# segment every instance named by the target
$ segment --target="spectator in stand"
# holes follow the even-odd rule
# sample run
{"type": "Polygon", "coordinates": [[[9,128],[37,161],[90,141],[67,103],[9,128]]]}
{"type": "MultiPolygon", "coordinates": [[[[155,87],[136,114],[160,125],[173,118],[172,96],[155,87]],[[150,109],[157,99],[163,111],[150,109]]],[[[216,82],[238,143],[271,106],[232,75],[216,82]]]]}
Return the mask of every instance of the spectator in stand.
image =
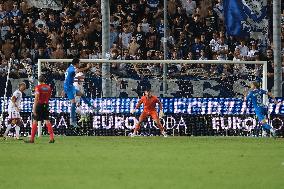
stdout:
{"type": "MultiPolygon", "coordinates": [[[[34,29],[34,23],[33,18],[28,16],[27,19],[26,23],[24,24],[28,26],[30,30],[33,30],[34,29]]],[[[34,32],[35,31],[33,31],[33,32],[34,32]]]]}
{"type": "Polygon", "coordinates": [[[116,28],[112,25],[110,25],[110,46],[112,46],[114,42],[115,43],[116,43],[118,39],[118,32],[116,28]]]}
{"type": "Polygon", "coordinates": [[[173,35],[175,39],[178,39],[180,35],[180,34],[183,30],[184,29],[187,31],[185,32],[189,31],[189,25],[185,25],[187,26],[183,27],[183,23],[184,24],[182,17],[181,16],[177,16],[173,21],[172,28],[173,35]]]}
{"type": "Polygon", "coordinates": [[[194,60],[193,53],[191,52],[189,52],[186,57],[186,60],[194,60]]]}
{"type": "Polygon", "coordinates": [[[211,48],[212,52],[216,52],[217,49],[219,45],[219,37],[217,33],[218,32],[214,32],[213,34],[213,38],[210,40],[210,44],[209,44],[211,48]]]}
{"type": "Polygon", "coordinates": [[[139,20],[139,16],[138,13],[139,15],[139,10],[136,3],[132,3],[131,6],[131,10],[128,11],[130,12],[128,12],[131,17],[133,21],[138,21],[139,20]]]}
{"type": "Polygon", "coordinates": [[[137,52],[139,50],[140,46],[137,42],[137,41],[136,37],[132,37],[131,42],[129,44],[128,49],[131,56],[134,56],[137,52]]]}
{"type": "Polygon", "coordinates": [[[129,29],[125,24],[123,27],[123,32],[119,34],[119,43],[122,48],[123,49],[127,49],[131,39],[132,35],[132,34],[129,30],[129,29]]]}
{"type": "Polygon", "coordinates": [[[200,55],[199,60],[208,60],[207,56],[206,55],[205,50],[201,49],[200,51],[200,55]]]}
{"type": "Polygon", "coordinates": [[[34,42],[38,44],[40,46],[44,46],[46,45],[47,37],[46,30],[44,30],[44,26],[42,25],[38,25],[37,31],[34,36],[34,42]]]}
{"type": "Polygon", "coordinates": [[[39,17],[35,23],[35,25],[38,29],[40,27],[45,29],[47,26],[45,16],[43,12],[40,12],[39,15],[39,17]]]}
{"type": "Polygon", "coordinates": [[[17,17],[13,17],[13,19],[11,21],[11,25],[15,28],[15,32],[20,36],[22,29],[22,24],[20,23],[20,19],[17,17]]]}
{"type": "Polygon", "coordinates": [[[267,87],[269,91],[271,91],[274,84],[274,65],[273,50],[270,48],[269,47],[266,51],[266,53],[262,59],[263,61],[267,61],[267,67],[268,73],[267,72],[268,79],[268,83],[267,81],[268,86],[267,87]]]}
{"type": "Polygon", "coordinates": [[[202,49],[203,51],[205,48],[203,44],[201,44],[200,39],[199,37],[195,37],[195,40],[191,48],[191,52],[193,53],[195,61],[196,59],[197,61],[200,57],[200,53],[202,49]]]}
{"type": "Polygon", "coordinates": [[[18,54],[18,51],[20,47],[20,34],[18,33],[16,33],[16,28],[12,27],[10,27],[10,31],[7,34],[5,38],[5,40],[9,42],[11,45],[12,43],[12,52],[16,54],[18,54]]]}
{"type": "Polygon", "coordinates": [[[22,46],[24,44],[26,48],[30,49],[32,48],[34,35],[27,25],[24,28],[23,35],[20,35],[20,41],[22,42],[22,46]]]}
{"type": "Polygon", "coordinates": [[[159,0],[147,0],[147,3],[151,11],[154,12],[156,10],[157,10],[159,4],[159,0]]]}
{"type": "Polygon", "coordinates": [[[169,0],[168,3],[168,8],[167,6],[168,10],[168,14],[171,19],[173,19],[176,14],[177,10],[177,6],[178,2],[174,0],[169,0]]]}
{"type": "Polygon", "coordinates": [[[215,4],[213,8],[214,12],[218,15],[219,19],[219,21],[223,21],[224,19],[223,0],[218,0],[216,4],[215,4]]]}
{"type": "Polygon", "coordinates": [[[142,27],[142,31],[145,33],[148,33],[150,28],[150,24],[149,24],[147,19],[145,16],[142,20],[141,27],[142,27]]]}
{"type": "Polygon", "coordinates": [[[151,27],[150,26],[149,31],[146,36],[146,50],[154,50],[156,49],[157,41],[157,34],[153,27],[151,27]]]}
{"type": "Polygon", "coordinates": [[[243,40],[242,40],[240,45],[238,47],[240,51],[240,55],[245,59],[246,59],[248,55],[249,49],[246,45],[245,41],[243,40]]]}
{"type": "Polygon", "coordinates": [[[195,13],[196,5],[196,1],[190,0],[181,0],[183,8],[185,9],[188,17],[190,17],[195,13]]]}
{"type": "Polygon", "coordinates": [[[156,50],[154,53],[154,55],[152,57],[153,60],[159,60],[160,58],[160,51],[156,50]]]}
{"type": "Polygon", "coordinates": [[[22,11],[18,9],[18,3],[16,2],[13,3],[13,8],[8,14],[8,16],[9,18],[18,17],[18,19],[21,19],[22,15],[22,11]]]}
{"type": "Polygon", "coordinates": [[[186,36],[184,32],[180,32],[180,36],[178,40],[177,45],[179,52],[179,53],[181,56],[182,57],[186,55],[188,53],[190,45],[191,45],[190,40],[188,36],[186,36]]]}
{"type": "Polygon", "coordinates": [[[35,54],[34,62],[37,62],[39,58],[40,59],[49,59],[50,58],[45,48],[46,47],[40,46],[38,50],[35,54]]]}
{"type": "Polygon", "coordinates": [[[223,36],[221,39],[220,37],[218,44],[215,49],[215,53],[216,51],[218,56],[217,57],[218,60],[227,60],[228,54],[228,46],[229,45],[225,44],[225,40],[223,36]]]}
{"type": "Polygon", "coordinates": [[[116,6],[116,10],[113,15],[119,19],[120,23],[121,23],[121,22],[126,15],[127,14],[123,9],[121,4],[117,4],[116,6]]]}
{"type": "Polygon", "coordinates": [[[158,35],[156,36],[158,37],[157,40],[158,41],[162,40],[161,39],[164,35],[164,21],[162,18],[159,23],[158,22],[156,30],[158,35]]]}
{"type": "Polygon", "coordinates": [[[239,48],[240,47],[236,47],[234,52],[234,56],[233,61],[239,61],[243,60],[244,57],[242,56],[239,48]]]}
{"type": "Polygon", "coordinates": [[[251,60],[256,60],[256,56],[260,53],[259,52],[257,48],[257,45],[255,41],[252,41],[251,43],[251,47],[248,53],[248,59],[251,60]]]}
{"type": "Polygon", "coordinates": [[[133,60],[134,59],[133,56],[132,57],[128,49],[125,49],[123,52],[122,60],[133,60]]]}
{"type": "Polygon", "coordinates": [[[4,42],[7,34],[10,30],[10,25],[7,18],[4,18],[2,21],[1,34],[1,38],[4,42]]]}
{"type": "MultiPolygon", "coordinates": [[[[239,75],[245,75],[247,72],[246,66],[243,64],[234,64],[234,74],[239,75]]],[[[236,47],[234,54],[233,62],[234,61],[241,61],[245,59],[245,57],[241,55],[241,51],[239,47],[236,47]]]]}
{"type": "Polygon", "coordinates": [[[7,17],[7,13],[4,7],[4,4],[2,3],[0,3],[0,23],[7,17]]]}
{"type": "Polygon", "coordinates": [[[140,24],[142,23],[138,24],[137,29],[133,34],[132,36],[136,38],[137,43],[138,43],[143,50],[145,47],[145,43],[146,45],[145,40],[145,34],[142,30],[142,24],[140,24]]]}
{"type": "Polygon", "coordinates": [[[199,14],[195,14],[194,16],[193,14],[193,22],[191,26],[191,30],[193,34],[194,37],[196,37],[200,36],[203,32],[205,30],[200,18],[200,15],[199,14]]]}
{"type": "Polygon", "coordinates": [[[60,23],[55,19],[55,15],[52,13],[49,14],[49,19],[46,23],[47,27],[48,27],[49,31],[58,31],[60,28],[60,23]]]}
{"type": "Polygon", "coordinates": [[[51,57],[53,59],[62,59],[66,58],[66,57],[65,53],[61,44],[57,44],[56,50],[52,52],[51,57]]]}

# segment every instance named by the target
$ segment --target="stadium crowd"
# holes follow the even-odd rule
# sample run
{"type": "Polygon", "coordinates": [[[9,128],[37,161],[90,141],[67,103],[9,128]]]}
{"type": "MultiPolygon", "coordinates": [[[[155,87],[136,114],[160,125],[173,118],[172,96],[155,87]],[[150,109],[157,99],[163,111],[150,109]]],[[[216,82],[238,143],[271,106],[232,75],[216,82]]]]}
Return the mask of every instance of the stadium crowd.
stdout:
{"type": "MultiPolygon", "coordinates": [[[[1,49],[0,56],[0,75],[5,76],[7,69],[7,61],[13,57],[11,77],[16,78],[25,77],[28,73],[27,66],[35,66],[39,58],[70,58],[77,57],[91,59],[101,58],[101,28],[101,19],[100,0],[62,0],[63,10],[59,11],[29,7],[25,0],[14,1],[10,0],[0,2],[0,26],[1,30],[0,45],[1,49]]],[[[268,76],[273,79],[273,53],[271,39],[271,28],[266,42],[247,38],[247,39],[228,36],[225,29],[222,0],[168,0],[168,18],[169,26],[167,30],[168,38],[167,44],[169,49],[168,58],[174,60],[178,59],[201,60],[211,59],[220,60],[269,60],[268,76]]],[[[164,58],[163,51],[164,22],[163,17],[163,1],[159,0],[110,0],[111,10],[110,25],[110,59],[141,59],[158,60],[164,58]]],[[[222,67],[199,65],[169,65],[169,76],[184,75],[190,75],[192,70],[198,70],[194,73],[217,73],[235,72],[244,73],[247,68],[226,66],[222,67]]],[[[143,66],[139,65],[111,64],[111,70],[112,74],[119,77],[138,77],[148,75],[162,75],[162,65],[151,65],[143,66]]],[[[62,64],[46,64],[45,67],[57,78],[62,78],[66,67],[62,64]]],[[[94,65],[90,72],[97,76],[101,75],[99,65],[94,65]]],[[[267,16],[272,17],[271,8],[267,16]]],[[[284,32],[282,32],[282,44],[284,41],[284,32]]],[[[284,9],[282,19],[284,24],[284,9]]]]}

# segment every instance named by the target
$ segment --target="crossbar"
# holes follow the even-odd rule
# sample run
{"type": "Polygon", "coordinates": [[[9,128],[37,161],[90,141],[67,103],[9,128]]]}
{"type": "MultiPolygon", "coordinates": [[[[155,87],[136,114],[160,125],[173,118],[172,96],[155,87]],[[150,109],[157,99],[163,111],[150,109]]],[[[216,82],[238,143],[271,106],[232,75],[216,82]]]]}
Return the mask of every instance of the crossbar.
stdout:
{"type": "MultiPolygon", "coordinates": [[[[214,60],[115,60],[97,59],[80,59],[81,62],[88,63],[92,62],[103,63],[122,63],[141,64],[139,63],[148,64],[146,63],[157,64],[165,63],[178,64],[182,63],[185,64],[255,64],[262,65],[266,64],[266,61],[234,61],[214,60]]],[[[72,62],[72,59],[39,59],[38,62],[72,62]]]]}

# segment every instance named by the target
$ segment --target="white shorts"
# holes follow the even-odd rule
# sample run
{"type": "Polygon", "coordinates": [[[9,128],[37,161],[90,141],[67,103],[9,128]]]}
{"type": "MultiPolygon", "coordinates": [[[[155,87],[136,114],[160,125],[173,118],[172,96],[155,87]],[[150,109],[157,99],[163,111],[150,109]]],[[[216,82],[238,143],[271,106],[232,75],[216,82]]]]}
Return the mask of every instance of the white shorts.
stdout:
{"type": "Polygon", "coordinates": [[[77,106],[80,106],[81,98],[80,96],[75,96],[75,102],[77,106]]]}
{"type": "Polygon", "coordinates": [[[21,118],[20,114],[17,110],[13,109],[9,110],[8,109],[9,119],[14,119],[21,118]]]}
{"type": "Polygon", "coordinates": [[[81,84],[74,83],[74,87],[78,90],[83,94],[84,94],[84,89],[83,85],[79,85],[81,84]]]}
{"type": "MultiPolygon", "coordinates": [[[[81,85],[74,83],[75,89],[76,89],[82,93],[83,94],[84,94],[84,90],[83,85],[81,85]]],[[[81,96],[76,96],[76,93],[75,96],[75,101],[77,105],[80,105],[81,96]]]]}

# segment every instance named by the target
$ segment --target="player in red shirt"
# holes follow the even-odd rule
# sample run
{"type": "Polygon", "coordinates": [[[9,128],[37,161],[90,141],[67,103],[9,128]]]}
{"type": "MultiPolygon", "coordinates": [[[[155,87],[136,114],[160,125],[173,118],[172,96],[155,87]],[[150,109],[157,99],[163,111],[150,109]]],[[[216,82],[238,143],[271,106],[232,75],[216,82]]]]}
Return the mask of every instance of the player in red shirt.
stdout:
{"type": "Polygon", "coordinates": [[[44,120],[46,125],[48,129],[48,133],[50,134],[50,139],[49,143],[55,143],[53,130],[51,122],[49,120],[49,106],[48,106],[52,91],[50,86],[46,84],[45,83],[45,78],[42,74],[40,77],[39,75],[39,82],[40,84],[35,87],[35,98],[33,108],[33,118],[34,118],[32,126],[31,137],[29,141],[25,141],[28,143],[34,143],[34,140],[37,129],[37,123],[38,121],[42,121],[44,120]]]}
{"type": "Polygon", "coordinates": [[[142,113],[139,118],[139,120],[131,136],[133,137],[136,136],[137,132],[140,128],[141,123],[149,116],[151,116],[159,128],[161,132],[161,134],[165,137],[167,137],[167,135],[165,131],[164,132],[164,128],[161,123],[156,109],[156,105],[158,102],[160,109],[160,117],[164,116],[163,115],[162,106],[162,104],[158,98],[158,97],[151,94],[151,90],[150,89],[146,89],[144,95],[145,96],[142,96],[135,108],[131,113],[133,114],[140,106],[143,102],[144,108],[144,109],[142,113]]]}

